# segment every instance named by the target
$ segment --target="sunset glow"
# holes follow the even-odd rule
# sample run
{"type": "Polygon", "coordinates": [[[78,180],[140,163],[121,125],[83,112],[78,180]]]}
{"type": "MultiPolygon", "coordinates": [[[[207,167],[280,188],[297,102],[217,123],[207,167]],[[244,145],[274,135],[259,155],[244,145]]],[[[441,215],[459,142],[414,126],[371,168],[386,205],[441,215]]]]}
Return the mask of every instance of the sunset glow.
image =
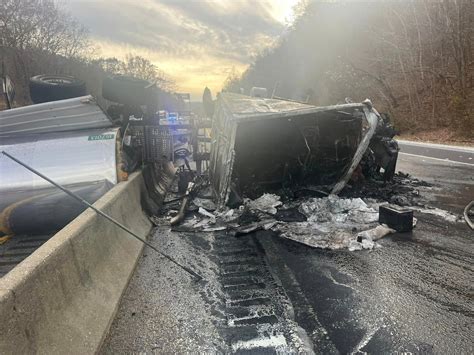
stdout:
{"type": "Polygon", "coordinates": [[[175,82],[177,91],[190,92],[195,100],[199,100],[205,86],[209,86],[213,92],[219,91],[229,72],[233,69],[241,74],[257,54],[275,42],[293,20],[293,8],[299,0],[250,0],[235,1],[225,0],[203,1],[162,1],[104,0],[100,1],[84,0],[67,0],[66,8],[87,27],[98,56],[123,58],[129,53],[143,56],[149,59],[162,70],[175,82]]]}

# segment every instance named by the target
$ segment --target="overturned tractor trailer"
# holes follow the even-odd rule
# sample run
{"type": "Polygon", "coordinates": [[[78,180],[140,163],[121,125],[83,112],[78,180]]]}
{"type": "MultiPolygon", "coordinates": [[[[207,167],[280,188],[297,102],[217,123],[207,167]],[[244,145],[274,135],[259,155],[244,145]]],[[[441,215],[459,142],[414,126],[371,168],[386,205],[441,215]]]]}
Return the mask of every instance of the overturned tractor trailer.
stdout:
{"type": "Polygon", "coordinates": [[[300,185],[321,185],[328,188],[328,193],[339,193],[357,169],[366,164],[366,173],[384,170],[386,179],[392,178],[394,172],[398,153],[398,145],[393,139],[394,133],[389,124],[372,106],[371,101],[319,107],[287,100],[259,98],[230,93],[221,93],[217,99],[212,132],[213,142],[210,165],[210,178],[214,195],[218,205],[223,206],[236,197],[244,196],[255,198],[266,192],[276,188],[293,187],[300,185]]]}
{"type": "MultiPolygon", "coordinates": [[[[42,178],[27,170],[24,166],[29,166],[58,184],[68,189],[89,203],[94,203],[118,182],[127,179],[128,174],[142,168],[147,193],[142,196],[143,208],[152,214],[157,213],[176,171],[171,160],[173,155],[173,139],[170,127],[160,124],[160,116],[157,111],[160,92],[156,86],[144,80],[118,75],[104,80],[102,95],[106,102],[107,110],[103,111],[92,96],[84,96],[45,102],[45,100],[57,100],[63,93],[64,86],[78,85],[83,89],[83,83],[70,77],[44,76],[31,78],[50,88],[41,99],[35,100],[36,104],[0,112],[0,150],[12,156],[0,155],[0,237],[21,234],[50,234],[59,230],[85,210],[84,206],[69,197],[42,178]]],[[[67,91],[69,96],[75,93],[67,91]]]]}
{"type": "MultiPolygon", "coordinates": [[[[0,112],[0,151],[5,151],[39,170],[47,176],[70,189],[86,200],[92,203],[100,198],[118,182],[125,178],[126,174],[123,170],[125,161],[120,130],[115,127],[91,96],[75,98],[33,105],[0,112]]],[[[23,234],[40,234],[53,232],[59,230],[83,211],[84,207],[41,178],[0,154],[0,233],[4,235],[23,234]]]]}

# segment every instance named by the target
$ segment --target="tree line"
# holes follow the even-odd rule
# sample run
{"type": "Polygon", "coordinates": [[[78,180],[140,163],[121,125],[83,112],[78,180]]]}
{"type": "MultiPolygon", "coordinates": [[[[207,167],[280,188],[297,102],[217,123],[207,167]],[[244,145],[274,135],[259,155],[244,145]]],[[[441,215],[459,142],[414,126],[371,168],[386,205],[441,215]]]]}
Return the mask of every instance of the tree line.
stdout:
{"type": "Polygon", "coordinates": [[[9,75],[15,84],[17,94],[16,99],[18,104],[22,105],[30,103],[28,88],[29,77],[39,74],[58,74],[75,76],[85,81],[89,92],[95,96],[100,97],[101,92],[102,80],[106,75],[117,74],[129,75],[154,82],[165,92],[173,90],[175,85],[170,78],[148,59],[137,55],[128,54],[125,59],[96,57],[96,51],[89,38],[89,31],[66,11],[58,0],[0,0],[0,75],[9,75]]]}
{"type": "Polygon", "coordinates": [[[297,17],[287,34],[273,47],[261,53],[241,76],[234,74],[227,78],[225,90],[238,92],[243,88],[246,93],[253,86],[263,86],[276,95],[320,105],[334,104],[350,97],[354,100],[362,100],[369,96],[378,108],[391,114],[399,128],[403,130],[425,130],[440,127],[449,127],[472,138],[474,133],[474,2],[470,0],[414,0],[378,2],[323,2],[306,0],[296,9],[297,17]]]}

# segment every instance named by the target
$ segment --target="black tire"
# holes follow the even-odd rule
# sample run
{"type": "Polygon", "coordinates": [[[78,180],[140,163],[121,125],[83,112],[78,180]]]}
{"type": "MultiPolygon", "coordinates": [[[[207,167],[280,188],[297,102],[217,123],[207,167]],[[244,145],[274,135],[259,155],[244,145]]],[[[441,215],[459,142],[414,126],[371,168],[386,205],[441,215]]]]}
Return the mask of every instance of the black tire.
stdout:
{"type": "Polygon", "coordinates": [[[86,87],[84,82],[71,76],[53,75],[39,75],[31,78],[29,84],[30,96],[33,103],[40,103],[60,100],[77,97],[84,96],[86,95],[86,87]]]}
{"type": "Polygon", "coordinates": [[[102,96],[107,100],[127,105],[138,106],[145,105],[149,103],[151,83],[145,80],[139,79],[133,77],[120,75],[117,75],[105,78],[102,87],[102,96]]]}

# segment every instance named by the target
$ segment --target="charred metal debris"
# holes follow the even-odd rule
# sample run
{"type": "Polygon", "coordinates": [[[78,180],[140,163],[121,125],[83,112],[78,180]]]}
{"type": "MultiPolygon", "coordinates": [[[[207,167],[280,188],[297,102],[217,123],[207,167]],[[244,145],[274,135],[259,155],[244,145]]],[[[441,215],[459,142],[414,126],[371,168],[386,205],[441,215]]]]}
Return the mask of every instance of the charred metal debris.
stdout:
{"type": "Polygon", "coordinates": [[[207,232],[226,231],[228,236],[237,237],[260,230],[269,230],[274,232],[280,237],[292,240],[315,248],[360,250],[377,248],[377,240],[390,233],[410,231],[416,223],[412,206],[418,205],[417,180],[404,177],[409,185],[402,196],[397,189],[399,184],[380,180],[366,180],[356,187],[351,185],[346,187],[340,196],[325,193],[321,186],[298,187],[292,190],[287,188],[276,190],[272,193],[265,193],[256,199],[244,197],[242,203],[234,208],[226,207],[218,209],[212,198],[212,193],[208,184],[203,184],[201,189],[195,192],[193,201],[187,202],[186,214],[181,223],[172,223],[181,212],[184,204],[174,198],[164,205],[161,216],[155,222],[161,224],[170,222],[172,230],[180,232],[207,232]],[[391,190],[394,197],[414,203],[408,207],[402,207],[377,198],[375,193],[382,185],[384,194],[391,190]],[[356,196],[361,185],[374,192],[371,198],[349,197],[356,196]],[[387,218],[387,209],[391,212],[387,218]]]}
{"type": "MultiPolygon", "coordinates": [[[[426,210],[421,202],[419,189],[431,189],[431,185],[401,173],[395,173],[398,154],[398,144],[393,138],[396,133],[387,115],[379,114],[372,106],[370,101],[325,107],[317,107],[290,101],[257,98],[227,93],[223,93],[218,98],[213,119],[209,170],[200,174],[193,172],[188,162],[180,167],[155,223],[169,223],[174,231],[188,232],[201,231],[205,232],[224,231],[229,235],[236,237],[259,230],[271,230],[281,237],[318,248],[359,250],[377,247],[377,240],[390,233],[411,231],[417,221],[412,211],[426,210]],[[183,190],[183,180],[187,188],[183,190]]],[[[440,215],[439,211],[431,210],[427,212],[440,215]]]]}

